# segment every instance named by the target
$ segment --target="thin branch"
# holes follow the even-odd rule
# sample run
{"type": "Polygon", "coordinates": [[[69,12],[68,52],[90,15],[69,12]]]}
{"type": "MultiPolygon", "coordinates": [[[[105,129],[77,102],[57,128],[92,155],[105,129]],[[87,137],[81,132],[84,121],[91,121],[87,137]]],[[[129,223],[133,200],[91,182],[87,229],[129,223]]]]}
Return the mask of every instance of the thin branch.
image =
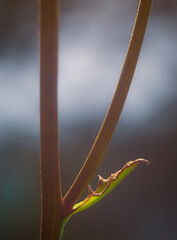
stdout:
{"type": "Polygon", "coordinates": [[[59,240],[60,229],[62,218],[62,199],[60,175],[59,149],[58,130],[58,122],[57,99],[57,87],[58,65],[58,47],[59,11],[58,0],[40,0],[40,130],[41,162],[41,227],[40,240],[59,240]]]}
{"type": "Polygon", "coordinates": [[[67,193],[64,198],[64,204],[66,209],[70,210],[73,206],[79,199],[87,187],[91,179],[95,173],[104,155],[116,126],[120,116],[133,76],[138,59],[146,28],[151,8],[152,0],[140,0],[138,9],[133,30],[128,49],[125,61],[120,77],[118,84],[111,103],[106,116],[101,127],[97,137],[89,154],[82,168],[76,178],[74,182],[67,193]]]}

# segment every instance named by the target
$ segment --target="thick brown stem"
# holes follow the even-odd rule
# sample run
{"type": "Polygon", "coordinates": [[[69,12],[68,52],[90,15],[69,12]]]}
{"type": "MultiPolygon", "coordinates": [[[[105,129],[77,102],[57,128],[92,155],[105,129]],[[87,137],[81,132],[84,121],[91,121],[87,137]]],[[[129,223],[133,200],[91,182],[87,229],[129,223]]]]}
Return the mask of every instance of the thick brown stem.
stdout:
{"type": "Polygon", "coordinates": [[[97,137],[89,154],[83,166],[75,180],[73,184],[64,198],[64,205],[69,211],[72,207],[79,199],[87,187],[91,179],[95,173],[102,159],[107,148],[118,121],[128,92],[135,69],[138,59],[146,28],[148,20],[152,2],[152,0],[140,0],[137,14],[128,50],[125,61],[118,84],[108,111],[97,137]]]}
{"type": "Polygon", "coordinates": [[[58,47],[59,11],[58,0],[40,0],[40,136],[41,158],[41,225],[40,240],[58,240],[60,235],[62,218],[62,199],[60,175],[59,150],[58,131],[58,122],[57,99],[57,87],[58,65],[58,47]]]}

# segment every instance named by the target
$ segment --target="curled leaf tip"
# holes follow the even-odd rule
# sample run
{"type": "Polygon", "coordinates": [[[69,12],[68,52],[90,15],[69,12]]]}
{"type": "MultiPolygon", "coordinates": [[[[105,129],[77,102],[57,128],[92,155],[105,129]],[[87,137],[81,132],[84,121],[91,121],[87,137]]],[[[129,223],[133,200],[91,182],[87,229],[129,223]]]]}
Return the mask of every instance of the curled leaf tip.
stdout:
{"type": "MultiPolygon", "coordinates": [[[[129,161],[132,162],[140,162],[138,163],[143,162],[147,164],[147,165],[151,165],[151,162],[148,160],[141,158],[138,159],[134,161],[129,161]]],[[[129,162],[128,161],[128,163],[129,163],[129,162]]]]}
{"type": "Polygon", "coordinates": [[[112,174],[106,179],[105,180],[102,176],[98,175],[98,182],[96,190],[94,191],[90,185],[88,187],[88,194],[86,198],[82,201],[74,205],[73,209],[72,210],[69,215],[69,217],[90,207],[101,200],[103,198],[125,179],[139,164],[139,163],[143,162],[147,164],[148,166],[150,163],[150,161],[141,158],[134,161],[130,161],[126,163],[122,169],[112,174]]]}

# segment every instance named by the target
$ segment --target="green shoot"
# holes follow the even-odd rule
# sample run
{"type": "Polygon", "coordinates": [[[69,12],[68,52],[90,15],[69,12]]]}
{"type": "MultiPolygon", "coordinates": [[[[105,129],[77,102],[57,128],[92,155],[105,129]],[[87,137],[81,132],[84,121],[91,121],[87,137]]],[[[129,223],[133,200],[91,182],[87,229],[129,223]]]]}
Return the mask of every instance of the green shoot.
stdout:
{"type": "Polygon", "coordinates": [[[147,164],[150,164],[150,162],[146,160],[142,159],[136,159],[138,160],[127,162],[126,164],[122,169],[113,174],[112,174],[106,179],[102,178],[99,174],[99,179],[96,190],[94,192],[89,184],[88,189],[88,194],[86,198],[82,201],[74,205],[74,206],[71,212],[68,213],[64,219],[63,224],[63,229],[64,227],[64,226],[70,218],[73,215],[85,210],[98,202],[106,196],[117,186],[136,168],[139,164],[139,163],[144,162],[147,164]]]}

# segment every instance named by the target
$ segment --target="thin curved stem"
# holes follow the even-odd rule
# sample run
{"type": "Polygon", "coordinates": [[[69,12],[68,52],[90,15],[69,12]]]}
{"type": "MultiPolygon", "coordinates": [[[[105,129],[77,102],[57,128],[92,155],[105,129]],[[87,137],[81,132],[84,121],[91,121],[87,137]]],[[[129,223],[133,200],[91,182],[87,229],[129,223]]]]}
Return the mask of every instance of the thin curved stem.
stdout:
{"type": "Polygon", "coordinates": [[[135,22],[130,41],[125,61],[119,80],[118,84],[116,89],[111,103],[105,118],[99,132],[86,160],[82,168],[76,178],[74,182],[67,193],[64,198],[64,205],[66,209],[70,210],[73,206],[79,199],[87,187],[91,179],[92,178],[101,162],[112,136],[120,116],[131,83],[136,66],[138,59],[144,36],[151,8],[152,0],[140,0],[135,22]]]}

